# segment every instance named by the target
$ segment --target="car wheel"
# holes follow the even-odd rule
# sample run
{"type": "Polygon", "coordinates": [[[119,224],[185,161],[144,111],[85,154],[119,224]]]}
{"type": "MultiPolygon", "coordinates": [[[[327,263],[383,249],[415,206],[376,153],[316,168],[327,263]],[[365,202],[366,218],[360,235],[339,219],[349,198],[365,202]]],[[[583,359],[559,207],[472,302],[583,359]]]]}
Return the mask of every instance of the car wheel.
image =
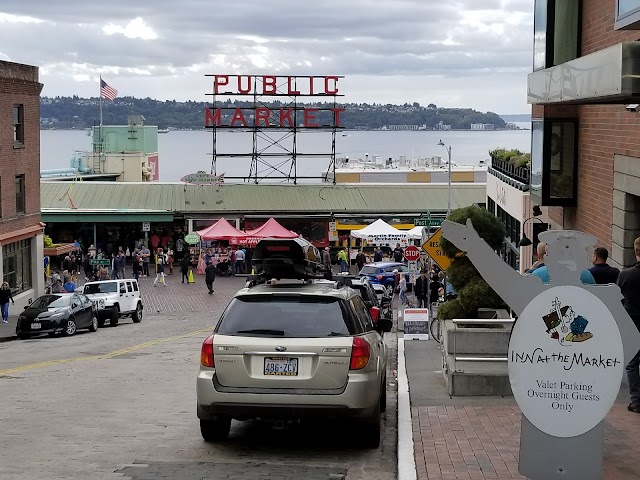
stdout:
{"type": "Polygon", "coordinates": [[[231,418],[229,417],[220,416],[214,420],[200,420],[200,428],[203,439],[207,442],[216,442],[226,440],[229,434],[231,422],[231,418]]]}
{"type": "Polygon", "coordinates": [[[114,307],[114,308],[111,313],[110,320],[110,326],[115,328],[118,324],[119,318],[119,311],[118,307],[114,307]]]}
{"type": "Polygon", "coordinates": [[[368,419],[364,421],[360,430],[363,445],[367,448],[375,449],[379,447],[380,443],[381,427],[381,413],[380,415],[381,407],[380,402],[377,403],[375,413],[368,419]]]}
{"type": "Polygon", "coordinates": [[[63,335],[67,336],[71,336],[75,334],[77,329],[77,326],[75,321],[73,318],[69,318],[65,323],[65,325],[63,331],[63,335]]]}
{"type": "Polygon", "coordinates": [[[21,333],[19,335],[18,333],[18,338],[23,340],[28,339],[31,337],[31,334],[21,333]]]}
{"type": "Polygon", "coordinates": [[[133,314],[132,313],[132,318],[134,323],[140,323],[142,320],[143,311],[142,304],[138,303],[136,308],[133,314]]]}
{"type": "Polygon", "coordinates": [[[380,399],[380,409],[381,413],[386,411],[387,403],[387,398],[386,400],[387,393],[386,376],[383,380],[382,385],[382,389],[380,399]]]}
{"type": "Polygon", "coordinates": [[[92,320],[89,329],[90,332],[96,332],[99,326],[99,322],[97,316],[94,314],[92,314],[92,320]]]}

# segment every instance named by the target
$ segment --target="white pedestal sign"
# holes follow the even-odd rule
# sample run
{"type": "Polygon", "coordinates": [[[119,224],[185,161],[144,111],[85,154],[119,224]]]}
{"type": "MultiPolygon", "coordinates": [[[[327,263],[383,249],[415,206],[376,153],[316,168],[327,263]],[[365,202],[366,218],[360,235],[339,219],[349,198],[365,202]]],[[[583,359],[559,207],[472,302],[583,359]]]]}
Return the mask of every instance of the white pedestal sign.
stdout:
{"type": "Polygon", "coordinates": [[[618,393],[624,369],[623,344],[619,329],[613,316],[602,301],[586,289],[573,286],[557,286],[542,292],[528,304],[515,324],[510,341],[508,365],[510,382],[517,403],[528,420],[541,431],[556,437],[576,437],[589,431],[602,421],[612,406],[618,393]]]}
{"type": "Polygon", "coordinates": [[[408,309],[404,309],[404,336],[405,340],[429,340],[429,309],[411,308],[408,309]]]}

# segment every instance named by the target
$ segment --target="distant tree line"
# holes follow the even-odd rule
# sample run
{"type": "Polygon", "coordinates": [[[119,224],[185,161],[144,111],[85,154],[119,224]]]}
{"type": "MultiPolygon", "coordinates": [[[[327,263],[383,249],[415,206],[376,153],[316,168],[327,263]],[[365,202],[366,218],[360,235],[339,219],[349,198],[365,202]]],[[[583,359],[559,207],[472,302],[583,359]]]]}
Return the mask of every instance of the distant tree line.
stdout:
{"type": "MultiPolygon", "coordinates": [[[[491,112],[484,113],[471,109],[439,108],[434,103],[424,107],[417,103],[400,105],[384,104],[348,103],[335,105],[346,109],[341,115],[341,126],[350,129],[360,129],[367,130],[380,129],[394,125],[413,125],[430,130],[437,129],[438,124],[450,125],[452,129],[469,129],[472,123],[494,124],[496,129],[505,128],[505,121],[496,114],[491,112]]],[[[103,105],[103,124],[126,124],[128,115],[138,114],[144,115],[146,125],[156,125],[160,128],[189,129],[200,129],[204,127],[204,111],[206,106],[212,107],[210,103],[193,101],[181,102],[173,100],[162,101],[148,98],[121,97],[112,102],[106,100],[103,105]]],[[[99,100],[95,98],[84,99],[77,96],[71,97],[41,97],[41,128],[84,129],[99,123],[99,100]]],[[[245,101],[217,102],[217,107],[250,109],[253,103],[245,101]]],[[[319,111],[315,117],[320,125],[332,124],[332,113],[328,111],[319,111]]],[[[274,109],[291,106],[281,102],[268,102],[261,106],[274,109]]],[[[334,107],[333,103],[310,103],[303,106],[325,108],[334,107]]],[[[301,111],[295,122],[301,123],[301,111]]],[[[226,114],[231,117],[233,110],[227,110],[226,114]]]]}

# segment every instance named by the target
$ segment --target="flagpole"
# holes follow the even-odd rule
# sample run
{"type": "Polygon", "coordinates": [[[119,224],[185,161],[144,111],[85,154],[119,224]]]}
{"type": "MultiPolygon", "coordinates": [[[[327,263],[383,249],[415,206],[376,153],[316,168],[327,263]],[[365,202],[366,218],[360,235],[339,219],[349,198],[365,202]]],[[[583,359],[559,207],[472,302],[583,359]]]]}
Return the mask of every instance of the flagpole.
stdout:
{"type": "MultiPolygon", "coordinates": [[[[99,144],[98,148],[99,158],[99,165],[102,160],[103,146],[102,142],[103,142],[102,132],[103,120],[103,111],[102,86],[101,88],[102,83],[102,79],[100,74],[99,87],[99,101],[100,115],[99,136],[99,140],[98,138],[99,144]]],[[[94,149],[94,156],[95,154],[95,147],[94,149]]],[[[94,139],[94,145],[95,143],[95,137],[94,139]]],[[[98,173],[97,171],[93,173],[98,173]]],[[[95,165],[95,160],[94,163],[95,165]]]]}
{"type": "Polygon", "coordinates": [[[102,90],[101,86],[102,82],[101,76],[100,74],[99,89],[99,95],[100,115],[100,126],[101,128],[103,123],[102,104],[102,90]]]}

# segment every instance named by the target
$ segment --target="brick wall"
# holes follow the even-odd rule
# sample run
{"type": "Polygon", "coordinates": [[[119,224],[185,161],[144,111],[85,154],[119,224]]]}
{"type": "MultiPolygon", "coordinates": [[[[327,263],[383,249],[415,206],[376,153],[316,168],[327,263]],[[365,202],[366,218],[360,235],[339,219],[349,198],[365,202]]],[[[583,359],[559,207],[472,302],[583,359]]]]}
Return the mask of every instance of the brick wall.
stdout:
{"type": "Polygon", "coordinates": [[[582,55],[586,55],[626,41],[635,41],[640,39],[640,31],[626,30],[614,30],[615,18],[615,9],[617,0],[583,0],[582,44],[582,55]]]}
{"type": "Polygon", "coordinates": [[[38,82],[38,69],[35,67],[0,61],[0,209],[0,235],[36,225],[40,222],[40,94],[43,85],[38,82]],[[14,148],[13,135],[13,108],[14,104],[22,104],[24,111],[24,148],[14,148]],[[16,215],[15,175],[25,174],[25,215],[16,215]]]}
{"type": "MultiPolygon", "coordinates": [[[[598,239],[598,244],[611,250],[612,238],[613,170],[614,154],[640,158],[640,114],[627,112],[623,105],[587,105],[583,106],[561,105],[550,105],[546,106],[534,105],[532,109],[533,118],[579,118],[578,171],[578,207],[565,208],[555,207],[548,209],[549,220],[568,229],[575,229],[590,233],[598,239]]],[[[583,0],[582,45],[582,56],[623,42],[640,40],[640,31],[618,31],[614,29],[616,0],[583,0]]]]}

